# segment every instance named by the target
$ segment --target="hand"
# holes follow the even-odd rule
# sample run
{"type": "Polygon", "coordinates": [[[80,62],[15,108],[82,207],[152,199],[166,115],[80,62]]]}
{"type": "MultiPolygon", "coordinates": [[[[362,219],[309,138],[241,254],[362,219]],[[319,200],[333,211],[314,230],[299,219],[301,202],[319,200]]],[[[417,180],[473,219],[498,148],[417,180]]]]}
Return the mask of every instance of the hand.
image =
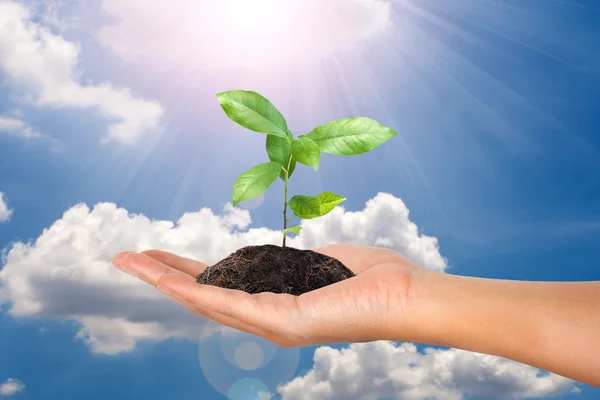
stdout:
{"type": "Polygon", "coordinates": [[[363,342],[379,340],[399,340],[399,332],[406,332],[405,340],[412,340],[409,319],[412,302],[412,287],[415,283],[415,278],[426,271],[413,264],[399,253],[388,249],[342,244],[314,250],[339,260],[357,275],[351,278],[299,296],[269,293],[249,294],[242,291],[226,289],[196,283],[195,278],[207,268],[205,264],[162,251],[152,250],[139,253],[119,253],[113,261],[114,265],[154,286],[195,313],[236,329],[260,336],[280,346],[302,346],[342,342],[363,342]]]}
{"type": "Polygon", "coordinates": [[[391,250],[355,245],[335,245],[315,250],[339,260],[355,273],[354,277],[299,296],[284,294],[262,293],[251,295],[244,292],[197,284],[194,278],[206,268],[205,264],[168,253],[154,250],[138,254],[129,252],[117,255],[113,262],[116,266],[156,287],[197,314],[207,317],[230,327],[263,337],[280,346],[302,346],[343,342],[362,342],[380,340],[407,341],[446,346],[509,358],[593,385],[600,386],[600,341],[596,340],[600,331],[600,282],[528,282],[464,277],[427,271],[414,265],[398,253],[391,250]]]}

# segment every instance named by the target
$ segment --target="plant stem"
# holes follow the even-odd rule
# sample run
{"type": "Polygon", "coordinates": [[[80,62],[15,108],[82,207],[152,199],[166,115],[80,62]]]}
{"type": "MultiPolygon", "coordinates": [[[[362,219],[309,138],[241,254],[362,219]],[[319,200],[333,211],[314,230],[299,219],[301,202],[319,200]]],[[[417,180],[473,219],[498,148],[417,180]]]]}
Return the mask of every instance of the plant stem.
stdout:
{"type": "MultiPolygon", "coordinates": [[[[285,171],[284,187],[284,207],[283,212],[284,226],[283,230],[287,229],[287,221],[288,223],[287,214],[287,206],[288,186],[289,170],[291,165],[292,157],[291,155],[290,155],[287,167],[284,171],[285,171]]],[[[287,232],[283,232],[283,242],[282,247],[286,247],[287,232]]]]}

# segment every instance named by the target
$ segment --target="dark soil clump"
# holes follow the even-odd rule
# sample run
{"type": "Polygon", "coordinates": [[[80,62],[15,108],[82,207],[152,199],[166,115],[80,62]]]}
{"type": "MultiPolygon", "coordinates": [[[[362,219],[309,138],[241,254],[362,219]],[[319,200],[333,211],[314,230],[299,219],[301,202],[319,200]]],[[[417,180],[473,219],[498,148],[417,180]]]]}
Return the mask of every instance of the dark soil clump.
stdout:
{"type": "Polygon", "coordinates": [[[249,246],[241,249],[207,269],[196,278],[198,283],[216,286],[224,288],[241,290],[251,294],[264,292],[283,293],[298,295],[353,277],[354,273],[337,260],[333,258],[313,251],[268,245],[261,246],[249,246]]]}

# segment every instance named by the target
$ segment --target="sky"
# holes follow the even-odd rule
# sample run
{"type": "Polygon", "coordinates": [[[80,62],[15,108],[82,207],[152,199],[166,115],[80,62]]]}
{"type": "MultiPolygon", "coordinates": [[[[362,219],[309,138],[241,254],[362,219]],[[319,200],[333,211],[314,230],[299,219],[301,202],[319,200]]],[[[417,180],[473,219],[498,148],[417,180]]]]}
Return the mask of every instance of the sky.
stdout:
{"type": "Polygon", "coordinates": [[[289,245],[305,249],[343,241],[392,247],[425,268],[468,276],[545,281],[600,280],[600,162],[600,52],[600,6],[593,0],[287,0],[179,0],[149,2],[142,0],[0,0],[0,399],[305,399],[430,399],[531,398],[598,399],[600,390],[521,364],[491,356],[409,343],[380,342],[283,349],[256,337],[220,327],[190,313],[143,284],[111,267],[110,261],[118,251],[160,248],[212,264],[244,245],[278,243],[282,202],[280,181],[258,199],[231,207],[231,187],[239,173],[266,160],[264,137],[228,121],[214,94],[235,88],[263,93],[282,113],[296,136],[330,120],[361,115],[373,118],[397,131],[400,135],[372,152],[354,158],[323,155],[319,172],[299,167],[290,184],[290,194],[338,193],[348,199],[323,219],[302,222],[303,230],[289,245]]]}

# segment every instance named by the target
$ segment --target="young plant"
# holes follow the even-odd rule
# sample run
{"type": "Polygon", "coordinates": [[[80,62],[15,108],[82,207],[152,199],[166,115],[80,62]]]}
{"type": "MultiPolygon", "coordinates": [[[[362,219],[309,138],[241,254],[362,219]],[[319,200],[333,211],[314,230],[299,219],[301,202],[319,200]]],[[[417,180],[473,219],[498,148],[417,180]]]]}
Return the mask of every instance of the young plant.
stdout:
{"type": "Polygon", "coordinates": [[[329,192],[320,193],[314,196],[295,195],[288,202],[288,183],[295,169],[297,162],[311,167],[317,172],[321,153],[346,156],[362,154],[375,148],[397,135],[395,131],[371,119],[363,117],[346,118],[330,122],[315,128],[307,134],[295,138],[290,130],[284,117],[266,98],[253,91],[235,90],[216,94],[221,106],[229,118],[244,127],[253,131],[266,134],[266,150],[270,161],[253,167],[239,176],[233,186],[232,194],[234,207],[240,202],[258,197],[280,177],[284,184],[283,235],[283,247],[285,247],[288,233],[299,234],[301,227],[297,225],[287,227],[290,220],[287,215],[288,206],[292,210],[295,216],[301,219],[311,219],[324,216],[345,200],[345,197],[329,192]]]}

